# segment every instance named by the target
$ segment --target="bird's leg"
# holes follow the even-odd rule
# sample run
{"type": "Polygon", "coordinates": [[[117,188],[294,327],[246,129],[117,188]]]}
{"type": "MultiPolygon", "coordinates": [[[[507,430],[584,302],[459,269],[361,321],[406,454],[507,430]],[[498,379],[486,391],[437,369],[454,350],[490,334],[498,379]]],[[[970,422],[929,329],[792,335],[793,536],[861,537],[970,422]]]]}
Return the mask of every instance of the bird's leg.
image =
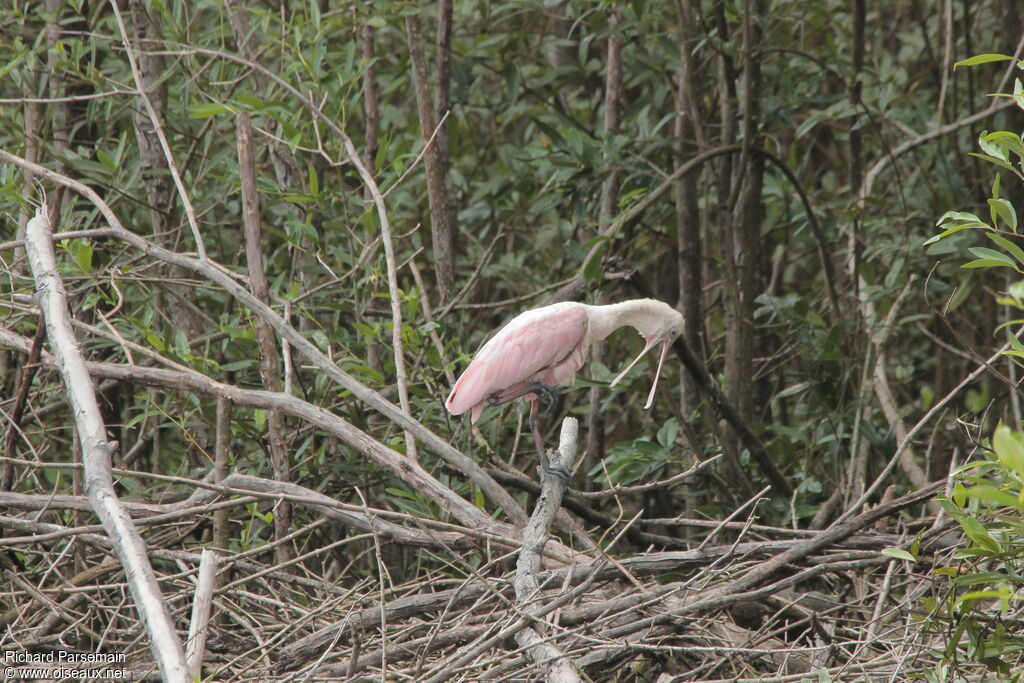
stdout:
{"type": "MultiPolygon", "coordinates": [[[[565,468],[560,466],[554,467],[550,463],[540,430],[538,416],[538,399],[534,399],[531,403],[531,409],[529,422],[538,454],[540,465],[543,472],[550,474],[558,478],[566,489],[570,488],[571,475],[565,468]]],[[[549,386],[545,388],[550,391],[549,386]]]]}
{"type": "Polygon", "coordinates": [[[510,394],[500,395],[496,393],[486,398],[489,405],[494,406],[499,406],[530,394],[533,394],[543,402],[546,410],[550,411],[554,406],[556,399],[556,395],[554,389],[547,385],[536,382],[510,394]]]}

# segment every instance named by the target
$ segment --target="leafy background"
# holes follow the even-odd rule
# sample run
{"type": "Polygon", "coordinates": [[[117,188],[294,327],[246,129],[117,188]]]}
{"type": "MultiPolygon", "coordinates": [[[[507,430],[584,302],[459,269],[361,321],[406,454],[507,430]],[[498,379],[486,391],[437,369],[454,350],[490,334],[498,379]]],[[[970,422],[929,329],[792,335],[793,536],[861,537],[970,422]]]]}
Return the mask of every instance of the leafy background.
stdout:
{"type": "MultiPolygon", "coordinates": [[[[262,255],[272,306],[341,367],[397,404],[396,376],[406,374],[411,415],[494,472],[506,461],[533,477],[530,439],[515,439],[516,409],[487,410],[477,432],[442,409],[451,382],[490,332],[525,308],[564,298],[600,303],[654,295],[686,312],[690,346],[756,435],[791,492],[774,487],[756,507],[763,520],[780,527],[820,528],[853,506],[896,454],[896,468],[868,498],[872,504],[941,478],[972,457],[1000,422],[1015,426],[1022,419],[1015,358],[997,356],[973,381],[957,386],[1004,343],[1022,297],[1012,287],[1021,270],[1015,207],[1021,207],[1019,113],[1010,97],[1018,71],[1013,60],[953,64],[983,52],[1019,56],[1024,15],[1013,1],[875,4],[862,2],[458,2],[452,7],[450,45],[437,38],[443,3],[166,3],[130,1],[120,8],[128,35],[211,259],[237,273],[247,272],[236,138],[237,114],[248,111],[255,127],[262,255]],[[380,220],[338,129],[347,134],[383,192],[395,251],[404,371],[395,366],[392,299],[380,220]],[[433,129],[417,106],[416,85],[425,89],[445,154],[423,148],[433,129]],[[451,213],[439,212],[428,189],[431,163],[439,166],[451,213]],[[439,223],[451,228],[451,253],[438,252],[439,223]],[[672,183],[671,173],[704,153],[708,157],[672,183]],[[420,50],[425,59],[420,77],[410,55],[420,50]],[[911,439],[908,431],[940,404],[911,439]]],[[[108,3],[46,1],[0,9],[0,146],[95,187],[129,228],[177,252],[197,248],[129,65],[122,28],[108,3]]],[[[724,456],[695,480],[592,505],[602,515],[722,519],[772,482],[772,475],[674,362],[651,410],[641,410],[651,366],[643,364],[612,391],[605,384],[640,347],[635,335],[619,332],[545,421],[552,442],[562,415],[580,416],[590,440],[576,488],[642,483],[669,477],[716,453],[724,456]]],[[[263,388],[256,318],[221,289],[99,236],[60,241],[60,265],[76,319],[112,333],[81,336],[88,357],[123,362],[122,338],[230,385],[263,388]]],[[[290,418],[279,426],[285,462],[275,470],[268,412],[238,407],[230,421],[232,468],[251,474],[281,477],[346,501],[443,519],[433,502],[338,440],[290,418]]],[[[211,470],[217,401],[187,393],[112,382],[99,387],[106,420],[128,468],[197,479],[211,470]]],[[[5,240],[16,240],[32,203],[46,196],[60,232],[104,227],[93,207],[9,163],[0,166],[5,240]]],[[[39,372],[14,454],[40,462],[71,462],[75,441],[57,374],[39,372]]],[[[328,409],[402,453],[410,447],[402,431],[295,355],[277,361],[295,395],[328,409]]],[[[3,327],[31,338],[38,322],[29,297],[35,289],[20,251],[4,244],[0,310],[3,327]]],[[[314,558],[307,569],[353,587],[381,572],[363,541],[314,558]]],[[[241,551],[273,541],[278,507],[255,503],[231,522],[231,548],[241,551]]],[[[395,584],[447,570],[445,561],[399,546],[382,551],[395,584]]],[[[71,491],[61,469],[15,467],[14,491],[71,491]]],[[[415,455],[444,483],[477,505],[490,505],[466,479],[422,446],[415,455]]],[[[22,353],[0,349],[1,407],[9,411],[23,375],[22,353]]],[[[174,487],[124,475],[120,493],[145,498],[181,493],[174,487]]],[[[964,663],[958,635],[947,633],[953,647],[931,660],[939,678],[964,663]]],[[[1001,614],[1010,620],[1018,567],[998,546],[1012,535],[993,541],[1013,580],[1001,614]]],[[[651,526],[683,544],[701,541],[701,529],[651,526]]],[[[292,550],[329,544],[335,531],[314,527],[292,550]]],[[[1005,673],[998,652],[976,658],[1005,673]]],[[[942,617],[941,584],[930,615],[942,617]]],[[[950,623],[965,615],[947,604],[950,623]]],[[[506,484],[525,503],[528,492],[506,484]]]]}

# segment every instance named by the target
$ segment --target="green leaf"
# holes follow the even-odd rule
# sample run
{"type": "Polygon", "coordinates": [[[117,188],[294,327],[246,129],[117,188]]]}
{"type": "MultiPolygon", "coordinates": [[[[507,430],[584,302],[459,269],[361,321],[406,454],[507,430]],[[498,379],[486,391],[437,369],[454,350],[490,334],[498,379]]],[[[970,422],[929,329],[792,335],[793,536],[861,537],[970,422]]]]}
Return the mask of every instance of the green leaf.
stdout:
{"type": "Polygon", "coordinates": [[[250,93],[240,93],[234,98],[237,102],[254,111],[262,111],[267,108],[267,105],[271,103],[250,93]]]}
{"type": "Polygon", "coordinates": [[[1024,476],[1024,446],[1006,425],[999,425],[996,429],[992,441],[993,449],[999,461],[1009,469],[1019,475],[1024,476]]]}
{"type": "Polygon", "coordinates": [[[657,440],[660,445],[667,449],[671,449],[674,445],[679,431],[679,425],[675,418],[669,418],[659,430],[657,436],[657,440]]]}
{"type": "Polygon", "coordinates": [[[1004,598],[1009,592],[1005,590],[984,590],[965,593],[957,598],[954,604],[958,606],[966,602],[974,601],[979,599],[994,598],[1004,598]]]}
{"type": "Polygon", "coordinates": [[[593,281],[599,280],[601,276],[601,270],[603,263],[604,254],[606,249],[607,243],[602,243],[592,252],[592,256],[584,265],[582,271],[583,276],[586,280],[593,281]]]}
{"type": "Polygon", "coordinates": [[[993,249],[982,247],[972,247],[969,250],[973,255],[981,259],[989,259],[1000,262],[1004,265],[1016,269],[1017,265],[1010,257],[1000,252],[993,249]]]}
{"type": "Polygon", "coordinates": [[[313,27],[318,31],[321,29],[321,15],[318,2],[314,1],[309,2],[310,14],[313,27]]]}
{"type": "Polygon", "coordinates": [[[915,537],[914,541],[912,542],[910,550],[910,554],[916,558],[918,556],[921,542],[924,534],[926,530],[922,528],[915,537]]]}
{"type": "Polygon", "coordinates": [[[312,163],[309,163],[308,168],[308,173],[309,193],[311,197],[316,198],[319,196],[319,185],[317,173],[312,163]]]}
{"type": "Polygon", "coordinates": [[[67,243],[67,249],[79,270],[83,273],[88,274],[92,272],[92,265],[94,249],[90,243],[85,240],[76,239],[67,243]]]}
{"type": "Polygon", "coordinates": [[[166,351],[166,346],[163,337],[153,330],[146,329],[144,332],[146,338],[150,345],[156,350],[160,352],[166,351]]]}
{"type": "Polygon", "coordinates": [[[993,241],[1014,257],[1018,263],[1024,265],[1024,250],[1019,246],[1008,239],[1001,236],[995,233],[987,232],[986,235],[993,241]]]}
{"type": "Polygon", "coordinates": [[[175,331],[174,336],[174,351],[178,356],[183,358],[189,355],[190,348],[189,346],[187,337],[181,329],[175,331]]]}
{"type": "Polygon", "coordinates": [[[982,54],[954,63],[954,70],[962,66],[973,66],[981,64],[1000,61],[1012,60],[1016,58],[1003,54],[993,53],[982,54]]]}
{"type": "Polygon", "coordinates": [[[1024,156],[1024,144],[1020,136],[1010,131],[995,131],[983,135],[985,140],[990,143],[998,146],[1019,156],[1024,156]]]}
{"type": "Polygon", "coordinates": [[[237,372],[251,367],[257,364],[256,359],[244,359],[226,363],[220,367],[221,371],[224,372],[237,372]]]}
{"type": "Polygon", "coordinates": [[[158,408],[151,408],[135,415],[127,422],[126,427],[131,428],[150,417],[164,416],[164,412],[158,408]]]}
{"type": "Polygon", "coordinates": [[[993,224],[997,223],[997,217],[1003,220],[1012,231],[1016,233],[1017,222],[1017,218],[1015,210],[1012,204],[1005,199],[989,199],[988,201],[992,217],[993,224]]]}
{"type": "Polygon", "coordinates": [[[942,239],[943,238],[965,229],[972,228],[976,229],[981,226],[964,223],[956,225],[929,239],[922,246],[926,246],[942,239]]]}
{"type": "Polygon", "coordinates": [[[905,560],[916,563],[917,559],[915,556],[906,550],[894,547],[887,547],[882,550],[881,554],[891,558],[905,560]]]}
{"type": "Polygon", "coordinates": [[[980,486],[976,487],[971,487],[966,490],[967,496],[972,499],[992,503],[999,506],[1003,506],[1020,509],[1024,508],[1024,503],[1021,502],[1018,497],[1010,493],[995,488],[991,486],[980,486]]]}
{"type": "Polygon", "coordinates": [[[230,111],[226,106],[218,103],[204,103],[202,104],[194,105],[188,108],[189,118],[198,119],[203,119],[212,117],[216,115],[230,111]]]}
{"type": "Polygon", "coordinates": [[[781,399],[800,394],[814,387],[810,381],[805,381],[803,382],[799,382],[784,389],[775,395],[775,400],[781,399]]]}
{"type": "Polygon", "coordinates": [[[986,225],[978,216],[972,213],[966,212],[948,211],[937,220],[936,225],[940,225],[950,221],[962,221],[976,223],[982,225],[986,225]]]}
{"type": "Polygon", "coordinates": [[[994,554],[1000,553],[1001,549],[999,544],[988,532],[982,523],[973,517],[964,517],[961,521],[961,525],[968,537],[976,544],[982,548],[994,554]]]}
{"type": "Polygon", "coordinates": [[[1003,260],[987,259],[976,259],[978,260],[971,261],[962,265],[961,268],[966,269],[993,267],[1005,266],[1009,265],[1003,260]]]}
{"type": "Polygon", "coordinates": [[[1012,171],[1018,175],[1020,174],[1015,167],[1004,160],[1004,159],[985,154],[975,153],[973,152],[968,155],[988,161],[996,165],[1006,169],[1012,171]]]}
{"type": "Polygon", "coordinates": [[[1008,161],[1006,149],[997,145],[990,141],[989,133],[985,131],[978,137],[978,144],[987,154],[1004,161],[1008,161]]]}

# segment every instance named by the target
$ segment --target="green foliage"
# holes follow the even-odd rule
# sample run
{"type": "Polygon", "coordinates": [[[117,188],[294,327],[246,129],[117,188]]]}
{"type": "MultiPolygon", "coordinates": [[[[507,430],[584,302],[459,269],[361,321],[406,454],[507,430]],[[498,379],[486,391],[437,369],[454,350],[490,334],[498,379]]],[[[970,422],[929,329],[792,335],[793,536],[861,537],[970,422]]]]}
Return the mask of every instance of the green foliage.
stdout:
{"type": "MultiPolygon", "coordinates": [[[[863,388],[869,341],[904,288],[941,253],[957,256],[935,269],[923,298],[913,294],[891,324],[888,365],[905,418],[923,414],[968,362],[923,342],[922,330],[937,335],[926,299],[948,296],[950,324],[971,342],[989,341],[980,289],[1024,270],[1017,209],[999,183],[1024,176],[1024,145],[1017,131],[982,132],[975,160],[955,153],[967,134],[944,136],[897,160],[860,196],[864,172],[914,135],[968,113],[964,99],[1011,57],[991,53],[958,62],[948,90],[934,78],[945,31],[923,5],[869,6],[863,65],[851,57],[849,2],[767,4],[764,13],[737,1],[688,3],[690,24],[677,21],[672,4],[524,0],[455,2],[448,128],[450,179],[459,221],[455,278],[465,293],[453,307],[439,305],[432,277],[431,230],[423,160],[424,138],[413,98],[404,18],[413,13],[423,22],[428,60],[434,60],[433,6],[389,0],[322,10],[324,2],[245,6],[257,69],[246,63],[223,3],[142,3],[154,22],[152,42],[164,55],[162,125],[212,259],[245,280],[240,171],[234,143],[237,113],[250,113],[256,130],[258,199],[271,301],[312,342],[365,384],[394,400],[391,308],[377,214],[368,209],[365,189],[330,122],[345,129],[382,188],[394,231],[412,409],[418,419],[476,460],[511,457],[513,413],[489,410],[475,432],[443,411],[449,372],[458,373],[487,334],[521,309],[539,303],[562,281],[582,274],[581,298],[596,303],[652,295],[677,300],[680,251],[693,247],[704,273],[701,345],[711,374],[721,381],[728,329],[741,324],[753,340],[749,422],[796,491],[794,500],[763,508],[770,522],[807,520],[843,483],[852,453],[863,453],[870,474],[892,453],[894,429],[863,388]],[[686,245],[672,191],[609,236],[600,236],[603,184],[615,173],[621,181],[612,209],[617,216],[660,187],[677,164],[711,148],[740,141],[776,156],[792,176],[771,164],[748,174],[737,155],[724,155],[695,171],[694,216],[703,243],[686,245]],[[748,269],[756,274],[751,320],[734,321],[726,314],[724,284],[731,281],[724,224],[738,208],[742,186],[759,173],[764,178],[750,232],[758,246],[748,269]],[[606,133],[603,86],[612,9],[619,13],[624,89],[620,122],[606,133]],[[753,57],[762,74],[749,117],[743,114],[741,16],[749,9],[764,36],[753,57]],[[370,148],[366,107],[371,67],[380,93],[378,143],[370,148]],[[992,166],[998,171],[980,207],[955,212],[989,177],[992,166]],[[677,93],[684,55],[692,59],[694,93],[677,93]],[[698,130],[676,136],[681,111],[693,107],[698,130]],[[823,234],[815,234],[794,182],[809,196],[823,234]],[[364,59],[361,42],[364,28],[372,27],[377,56],[364,59]],[[939,234],[919,248],[937,212],[939,234]],[[842,291],[834,311],[826,293],[831,283],[842,291]],[[841,272],[829,284],[823,258],[841,272]],[[857,312],[868,303],[878,311],[870,320],[857,312]],[[754,141],[736,137],[749,121],[754,141]]],[[[39,159],[98,190],[128,227],[176,251],[195,251],[179,197],[171,190],[153,199],[149,182],[169,175],[142,160],[138,96],[110,6],[71,3],[53,45],[35,4],[0,10],[0,146],[39,159]],[[153,235],[154,215],[164,217],[163,231],[153,235]],[[52,97],[72,96],[65,110],[52,97]]],[[[223,292],[101,237],[63,240],[60,262],[74,312],[109,335],[87,334],[90,359],[124,363],[129,343],[244,390],[262,387],[254,318],[223,292]],[[178,311],[201,311],[195,327],[186,327],[178,311]]],[[[610,442],[603,464],[589,473],[602,485],[638,483],[673,474],[718,445],[718,418],[706,402],[679,408],[679,364],[670,360],[652,411],[642,410],[643,380],[609,394],[600,405],[610,442]],[[678,437],[685,420],[696,436],[693,444],[678,437]]],[[[216,401],[182,392],[119,389],[104,397],[121,444],[152,443],[136,464],[162,473],[208,469],[215,429],[216,401]]],[[[446,517],[431,501],[345,445],[290,419],[286,430],[294,480],[355,503],[358,485],[371,503],[431,519],[446,517]]],[[[400,432],[292,354],[292,391],[402,451],[400,432]]],[[[232,418],[234,464],[242,471],[267,474],[267,412],[237,409],[232,418]]],[[[12,249],[0,285],[2,324],[31,337],[36,321],[26,302],[33,289],[12,249]]],[[[67,453],[71,440],[64,415],[52,413],[25,437],[41,453],[67,453]]],[[[692,489],[696,509],[723,511],[745,495],[734,482],[709,478],[692,489]]],[[[20,169],[0,166],[0,198],[12,218],[30,204],[20,169]]],[[[58,230],[101,228],[103,218],[73,194],[65,194],[58,230]]],[[[254,506],[234,531],[246,549],[266,543],[272,521],[267,506],[254,506]]],[[[422,448],[419,461],[459,494],[484,507],[480,492],[422,448]]],[[[966,8],[979,35],[995,35],[1002,24],[990,1],[966,8]]],[[[1005,395],[980,380],[959,407],[980,414],[1005,395]]],[[[676,514],[681,499],[676,490],[638,500],[637,507],[676,514]]],[[[633,350],[625,331],[609,340],[606,366],[618,369],[633,350]]],[[[40,406],[63,398],[52,377],[32,398],[40,406]]],[[[565,412],[586,414],[585,391],[570,391],[565,412]]],[[[1024,284],[1010,284],[1004,301],[1024,311],[1024,284]]],[[[739,461],[759,488],[761,474],[740,452],[739,461]]],[[[142,478],[124,486],[143,495],[156,489],[142,478]]],[[[14,372],[2,377],[5,398],[16,394],[14,372]]],[[[1013,337],[1010,355],[1024,359],[1024,346],[1013,337]]],[[[594,381],[616,375],[595,366],[594,381]]],[[[135,364],[155,362],[132,351],[135,364]]]]}
{"type": "MultiPolygon", "coordinates": [[[[936,569],[935,574],[947,577],[948,587],[941,598],[924,600],[932,625],[945,631],[945,646],[940,671],[951,678],[958,669],[979,665],[1007,680],[1018,680],[1024,655],[1024,638],[1015,619],[1008,620],[1010,610],[1020,604],[1024,579],[1020,571],[1024,564],[1024,435],[1000,423],[983,450],[984,459],[970,462],[957,471],[950,497],[941,501],[943,510],[960,525],[966,543],[953,554],[956,565],[936,569]]],[[[1001,172],[997,172],[992,183],[988,223],[972,213],[949,211],[936,223],[943,230],[924,244],[933,244],[963,230],[979,231],[997,247],[968,247],[968,251],[976,258],[960,266],[965,269],[1010,268],[1015,274],[1024,275],[1024,250],[1017,241],[1017,213],[1013,204],[1000,196],[1001,172]]],[[[984,154],[972,154],[1024,181],[1024,144],[1018,134],[1009,131],[983,132],[977,141],[984,154]]],[[[1024,320],[1009,320],[995,329],[1006,328],[1010,347],[1005,353],[1019,363],[1024,356],[1024,348],[1012,327],[1018,327],[1024,320]]],[[[1024,309],[1024,280],[1010,283],[1007,294],[997,302],[1016,309],[1024,309]]],[[[981,55],[956,64],[968,66],[1012,58],[1001,55],[981,55]]],[[[1016,79],[1015,95],[1022,93],[1021,81],[1016,79]]]]}
{"type": "Polygon", "coordinates": [[[957,565],[935,570],[937,574],[948,577],[949,590],[942,599],[925,601],[934,623],[947,633],[944,657],[950,665],[980,663],[991,671],[1006,676],[1019,667],[1024,649],[1024,638],[1014,620],[1006,621],[1010,610],[1019,606],[1024,578],[1020,570],[1024,563],[1024,435],[1000,424],[985,451],[986,458],[966,465],[960,469],[950,497],[941,501],[944,511],[958,522],[967,541],[954,555],[957,565]]]}
{"type": "Polygon", "coordinates": [[[654,441],[643,439],[637,439],[626,442],[618,442],[611,447],[606,458],[588,472],[588,476],[603,486],[627,485],[639,481],[648,481],[659,478],[668,466],[680,464],[680,453],[677,446],[677,439],[679,432],[679,425],[675,418],[669,418],[659,430],[654,441]]]}

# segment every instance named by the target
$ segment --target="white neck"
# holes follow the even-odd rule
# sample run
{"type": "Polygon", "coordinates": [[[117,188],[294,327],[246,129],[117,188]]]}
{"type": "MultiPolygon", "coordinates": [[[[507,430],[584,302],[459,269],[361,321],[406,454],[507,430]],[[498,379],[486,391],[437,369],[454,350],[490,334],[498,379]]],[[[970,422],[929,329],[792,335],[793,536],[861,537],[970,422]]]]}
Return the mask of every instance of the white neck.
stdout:
{"type": "Polygon", "coordinates": [[[650,299],[636,299],[609,305],[587,306],[589,317],[591,341],[599,341],[604,339],[619,328],[628,325],[642,332],[641,321],[648,321],[658,313],[657,302],[650,299]]]}

